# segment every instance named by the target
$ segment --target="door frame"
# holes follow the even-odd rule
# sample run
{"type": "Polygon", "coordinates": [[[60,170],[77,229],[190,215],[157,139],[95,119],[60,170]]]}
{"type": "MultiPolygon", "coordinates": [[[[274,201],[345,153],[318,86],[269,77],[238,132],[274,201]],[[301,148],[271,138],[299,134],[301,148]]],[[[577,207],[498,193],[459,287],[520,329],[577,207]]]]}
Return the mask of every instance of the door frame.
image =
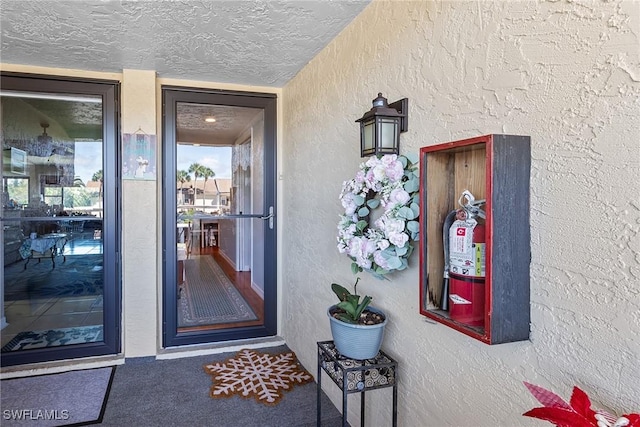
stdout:
{"type": "MultiPolygon", "coordinates": [[[[177,198],[176,161],[177,156],[176,131],[177,102],[219,105],[237,107],[258,108],[264,110],[264,174],[263,205],[267,211],[273,206],[273,218],[277,212],[276,190],[277,186],[277,95],[272,93],[245,92],[163,85],[161,89],[162,97],[162,131],[163,139],[162,162],[164,172],[162,178],[162,308],[162,348],[273,336],[277,335],[277,221],[272,221],[273,227],[265,227],[264,244],[264,325],[215,330],[177,333],[177,288],[175,283],[176,273],[177,246],[175,229],[177,216],[176,207],[177,198]]],[[[238,215],[228,215],[224,218],[253,218],[268,217],[268,212],[253,213],[238,215]]]]}
{"type": "Polygon", "coordinates": [[[67,95],[71,94],[98,95],[102,96],[103,114],[102,144],[103,148],[103,227],[102,231],[103,247],[103,326],[104,340],[100,342],[34,349],[24,352],[1,353],[1,366],[7,366],[106,355],[115,355],[121,352],[121,315],[122,311],[121,292],[121,226],[120,147],[119,127],[120,119],[119,103],[120,93],[120,81],[45,75],[25,73],[0,72],[0,82],[3,89],[30,92],[67,95]]]}

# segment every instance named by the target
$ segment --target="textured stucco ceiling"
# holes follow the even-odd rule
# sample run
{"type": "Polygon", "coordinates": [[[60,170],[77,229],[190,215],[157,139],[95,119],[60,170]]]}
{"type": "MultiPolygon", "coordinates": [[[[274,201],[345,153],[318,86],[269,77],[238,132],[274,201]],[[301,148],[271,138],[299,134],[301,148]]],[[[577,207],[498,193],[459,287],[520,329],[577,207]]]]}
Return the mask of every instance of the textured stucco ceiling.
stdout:
{"type": "MultiPolygon", "coordinates": [[[[124,69],[154,69],[159,77],[261,86],[282,87],[364,9],[371,0],[346,0],[258,1],[254,0],[214,1],[43,0],[0,0],[1,63],[111,72],[120,72],[124,69]]],[[[178,136],[181,141],[226,144],[231,143],[257,114],[254,110],[191,105],[182,109],[179,116],[178,136]],[[205,123],[203,118],[208,115],[217,117],[215,125],[205,123]]],[[[44,101],[26,100],[52,121],[57,121],[72,137],[85,137],[87,131],[100,132],[100,111],[83,120],[44,101]]]]}
{"type": "Polygon", "coordinates": [[[6,63],[111,72],[119,72],[123,69],[155,69],[160,77],[277,87],[282,87],[364,9],[371,0],[350,0],[258,1],[254,0],[214,1],[185,0],[181,1],[71,0],[0,0],[2,62],[6,63]]]}

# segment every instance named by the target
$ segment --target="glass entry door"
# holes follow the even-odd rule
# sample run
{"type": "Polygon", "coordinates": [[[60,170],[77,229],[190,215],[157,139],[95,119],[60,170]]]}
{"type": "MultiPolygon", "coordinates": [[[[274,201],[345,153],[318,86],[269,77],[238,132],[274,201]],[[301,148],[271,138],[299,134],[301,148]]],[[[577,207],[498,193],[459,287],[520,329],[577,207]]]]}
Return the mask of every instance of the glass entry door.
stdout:
{"type": "Polygon", "coordinates": [[[164,347],[169,346],[276,335],[275,202],[275,100],[274,95],[196,91],[166,87],[163,91],[164,119],[164,210],[165,214],[164,253],[164,347]]]}
{"type": "Polygon", "coordinates": [[[118,86],[116,82],[71,81],[55,78],[3,74],[1,83],[2,149],[2,240],[1,296],[2,300],[2,366],[118,353],[119,349],[119,277],[117,257],[119,243],[116,184],[117,119],[115,114],[118,86]]]}

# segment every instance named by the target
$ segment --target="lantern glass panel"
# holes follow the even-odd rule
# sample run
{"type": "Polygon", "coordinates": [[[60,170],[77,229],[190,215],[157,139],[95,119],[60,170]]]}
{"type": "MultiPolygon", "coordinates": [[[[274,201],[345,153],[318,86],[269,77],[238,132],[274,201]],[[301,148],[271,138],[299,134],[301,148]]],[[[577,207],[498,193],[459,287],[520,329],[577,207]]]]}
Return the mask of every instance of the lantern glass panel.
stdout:
{"type": "Polygon", "coordinates": [[[363,149],[366,151],[373,150],[374,148],[374,121],[368,121],[370,122],[363,123],[362,126],[363,149]]]}
{"type": "Polygon", "coordinates": [[[379,143],[381,148],[388,149],[393,149],[396,145],[396,139],[398,135],[398,124],[399,120],[386,118],[380,118],[380,139],[379,143]]]}

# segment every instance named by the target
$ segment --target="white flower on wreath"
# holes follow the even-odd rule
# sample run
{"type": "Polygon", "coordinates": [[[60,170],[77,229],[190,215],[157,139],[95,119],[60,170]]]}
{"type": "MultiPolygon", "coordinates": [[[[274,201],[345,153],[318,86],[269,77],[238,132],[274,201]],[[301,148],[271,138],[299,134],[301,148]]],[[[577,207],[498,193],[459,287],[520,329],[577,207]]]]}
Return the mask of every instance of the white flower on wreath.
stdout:
{"type": "Polygon", "coordinates": [[[392,271],[405,269],[408,265],[407,261],[413,250],[412,242],[418,240],[418,192],[419,184],[415,163],[405,156],[387,155],[380,157],[372,157],[361,164],[354,178],[343,183],[340,199],[345,210],[338,223],[338,250],[351,258],[353,272],[365,270],[381,278],[392,271]],[[383,212],[373,225],[369,223],[369,216],[374,209],[383,208],[383,212]]]}

